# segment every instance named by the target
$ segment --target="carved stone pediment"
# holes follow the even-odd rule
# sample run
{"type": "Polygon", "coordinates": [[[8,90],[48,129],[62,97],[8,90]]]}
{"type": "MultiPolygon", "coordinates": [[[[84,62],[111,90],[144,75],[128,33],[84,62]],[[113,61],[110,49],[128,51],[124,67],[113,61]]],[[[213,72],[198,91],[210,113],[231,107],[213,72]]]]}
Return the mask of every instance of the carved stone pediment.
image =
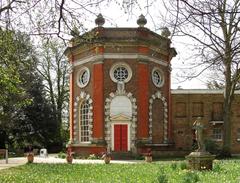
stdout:
{"type": "Polygon", "coordinates": [[[115,115],[110,117],[111,121],[130,121],[131,119],[131,117],[123,114],[117,114],[119,115],[115,115]]]}

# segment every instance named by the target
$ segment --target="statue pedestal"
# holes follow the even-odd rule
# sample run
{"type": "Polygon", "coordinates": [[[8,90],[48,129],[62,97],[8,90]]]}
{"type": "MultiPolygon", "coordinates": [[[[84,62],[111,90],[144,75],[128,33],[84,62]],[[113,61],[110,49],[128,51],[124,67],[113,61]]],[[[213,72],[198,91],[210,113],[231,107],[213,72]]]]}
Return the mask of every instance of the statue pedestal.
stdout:
{"type": "Polygon", "coordinates": [[[186,157],[187,161],[188,159],[188,165],[189,169],[196,170],[212,170],[213,160],[215,159],[215,155],[209,154],[211,153],[204,151],[206,152],[192,152],[187,156],[186,157]]]}

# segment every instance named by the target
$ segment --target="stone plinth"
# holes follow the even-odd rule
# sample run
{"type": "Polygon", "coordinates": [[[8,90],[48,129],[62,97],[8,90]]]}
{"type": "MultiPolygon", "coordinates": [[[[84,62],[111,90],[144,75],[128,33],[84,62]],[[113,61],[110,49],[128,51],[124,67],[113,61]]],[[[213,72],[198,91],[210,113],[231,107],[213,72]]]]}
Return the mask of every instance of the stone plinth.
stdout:
{"type": "Polygon", "coordinates": [[[212,170],[213,160],[215,159],[215,155],[213,155],[208,152],[194,152],[190,153],[187,157],[186,155],[186,159],[188,160],[188,165],[189,169],[196,170],[212,170]]]}

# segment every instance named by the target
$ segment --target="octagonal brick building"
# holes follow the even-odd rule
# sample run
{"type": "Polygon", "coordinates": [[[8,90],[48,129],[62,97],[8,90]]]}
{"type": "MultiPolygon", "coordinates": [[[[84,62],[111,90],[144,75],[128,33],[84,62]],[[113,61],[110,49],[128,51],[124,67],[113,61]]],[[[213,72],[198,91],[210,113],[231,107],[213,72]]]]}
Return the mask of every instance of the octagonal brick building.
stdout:
{"type": "Polygon", "coordinates": [[[137,21],[139,26],[135,28],[111,28],[103,27],[104,19],[100,14],[95,20],[97,27],[82,35],[73,34],[75,35],[65,52],[71,65],[70,82],[70,140],[68,147],[76,153],[85,155],[92,154],[99,154],[106,151],[117,153],[141,154],[150,149],[155,150],[171,148],[173,140],[171,114],[171,93],[170,88],[171,60],[176,54],[175,48],[171,48],[171,42],[168,38],[170,34],[167,29],[163,30],[161,36],[144,27],[147,21],[142,14],[137,21]]]}

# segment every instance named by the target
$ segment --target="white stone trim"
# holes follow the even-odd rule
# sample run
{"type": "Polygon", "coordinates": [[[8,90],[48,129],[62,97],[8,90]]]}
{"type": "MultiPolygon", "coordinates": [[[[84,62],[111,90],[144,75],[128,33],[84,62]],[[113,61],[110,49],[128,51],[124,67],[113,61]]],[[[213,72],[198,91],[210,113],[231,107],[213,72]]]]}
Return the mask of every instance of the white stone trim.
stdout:
{"type": "Polygon", "coordinates": [[[163,66],[167,66],[170,64],[166,62],[166,61],[149,56],[141,54],[132,53],[104,53],[104,54],[92,56],[89,56],[76,60],[73,64],[74,67],[80,65],[90,62],[93,62],[105,59],[131,59],[144,60],[155,63],[159,64],[163,66]]]}
{"type": "MultiPolygon", "coordinates": [[[[129,123],[129,137],[128,137],[130,141],[129,143],[130,143],[128,148],[132,151],[135,151],[135,142],[136,138],[137,120],[137,110],[136,100],[133,96],[131,92],[127,93],[125,91],[122,93],[120,93],[116,91],[115,93],[110,93],[108,98],[106,98],[105,103],[105,140],[107,144],[107,149],[112,150],[113,150],[113,145],[112,147],[113,142],[114,142],[112,137],[113,133],[112,129],[112,125],[115,124],[114,121],[111,120],[110,115],[110,106],[112,99],[116,97],[117,96],[124,96],[128,97],[132,104],[132,118],[129,123]]],[[[122,121],[121,122],[122,124],[122,121]]]]}
{"type": "MultiPolygon", "coordinates": [[[[92,122],[93,122],[93,114],[92,110],[93,108],[92,104],[92,100],[90,96],[90,95],[83,91],[81,91],[79,96],[76,97],[74,101],[74,115],[73,124],[74,132],[73,143],[76,144],[80,143],[80,133],[79,128],[80,130],[79,123],[79,109],[78,111],[79,105],[83,102],[81,101],[88,100],[89,102],[89,139],[90,143],[92,140],[93,126],[92,122]]],[[[86,143],[84,144],[89,144],[87,143],[86,143]]]]}
{"type": "MultiPolygon", "coordinates": [[[[172,89],[171,92],[171,94],[224,94],[224,90],[218,89],[220,90],[216,89],[172,89]]],[[[235,90],[235,94],[240,94],[240,90],[236,91],[235,90]]]]}
{"type": "Polygon", "coordinates": [[[164,143],[167,143],[168,141],[168,107],[167,102],[165,98],[166,97],[163,97],[160,91],[158,91],[154,94],[153,94],[149,100],[149,139],[152,143],[152,105],[154,100],[159,99],[163,102],[163,112],[164,110],[163,126],[164,132],[163,130],[164,138],[164,143]]]}
{"type": "Polygon", "coordinates": [[[68,74],[72,74],[73,72],[74,65],[71,63],[70,65],[69,63],[68,74]]]}

